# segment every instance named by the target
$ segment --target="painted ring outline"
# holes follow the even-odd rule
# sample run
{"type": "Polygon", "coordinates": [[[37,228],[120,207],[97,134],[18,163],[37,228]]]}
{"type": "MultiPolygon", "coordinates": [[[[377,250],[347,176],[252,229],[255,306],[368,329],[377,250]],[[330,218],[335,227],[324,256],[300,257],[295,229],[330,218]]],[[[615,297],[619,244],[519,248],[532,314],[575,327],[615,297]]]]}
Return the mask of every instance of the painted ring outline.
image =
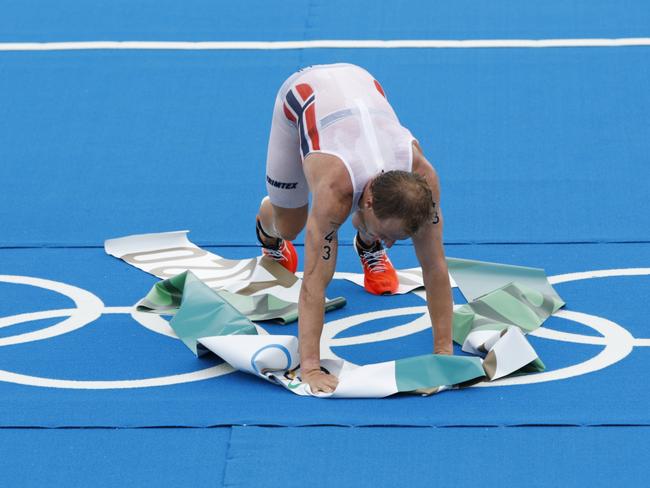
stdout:
{"type": "MultiPolygon", "coordinates": [[[[29,285],[60,293],[73,301],[78,308],[56,309],[38,312],[20,314],[8,317],[0,318],[0,327],[6,327],[28,321],[67,316],[68,318],[57,324],[39,330],[0,339],[0,346],[4,346],[30,342],[51,338],[79,329],[93,322],[104,313],[122,313],[122,307],[106,307],[97,296],[86,290],[60,282],[35,277],[12,275],[0,275],[0,282],[29,285]]],[[[233,368],[225,363],[192,372],[166,376],[131,380],[65,380],[26,375],[0,369],[0,381],[31,386],[74,389],[102,389],[137,388],[178,384],[208,379],[233,372],[233,368]]],[[[133,310],[129,307],[129,313],[133,310]]]]}
{"type": "MultiPolygon", "coordinates": [[[[562,332],[545,327],[536,330],[531,335],[547,339],[580,343],[604,345],[604,349],[595,356],[581,363],[555,370],[522,376],[505,378],[491,382],[483,382],[474,386],[479,387],[504,386],[538,383],[569,378],[597,371],[615,364],[631,353],[635,345],[646,345],[646,339],[635,339],[626,329],[612,321],[593,315],[573,311],[560,310],[553,315],[583,324],[604,335],[600,337],[594,337],[562,332]]],[[[329,323],[330,327],[335,324],[337,329],[328,331],[328,340],[321,340],[321,347],[326,353],[325,357],[341,359],[331,351],[331,346],[359,344],[403,337],[430,327],[425,306],[371,312],[348,317],[329,323]],[[333,339],[336,334],[351,327],[375,318],[421,313],[420,317],[406,324],[374,333],[340,339],[333,339]],[[345,327],[345,321],[362,317],[345,327]],[[389,333],[395,329],[399,331],[397,335],[389,333]],[[363,341],[359,342],[360,337],[363,341]]],[[[552,284],[595,278],[650,275],[650,268],[627,268],[590,271],[551,276],[548,281],[552,284]]],[[[421,290],[414,293],[424,299],[426,298],[421,290]]],[[[324,327],[323,332],[329,329],[324,327]]]]}
{"type": "Polygon", "coordinates": [[[68,318],[54,325],[34,331],[7,337],[0,338],[0,346],[12,345],[51,338],[82,328],[100,317],[105,307],[104,303],[95,295],[88,291],[68,284],[34,277],[11,275],[0,275],[0,282],[29,285],[57,292],[72,300],[77,308],[69,309],[60,309],[24,314],[20,314],[0,319],[0,327],[6,327],[28,321],[50,318],[68,316],[68,318]]]}
{"type": "MultiPolygon", "coordinates": [[[[232,368],[225,363],[209,368],[189,373],[169,376],[135,380],[83,381],[67,380],[61,380],[24,375],[0,370],[0,380],[19,384],[63,388],[88,389],[135,388],[153,386],[163,386],[169,384],[175,384],[212,378],[233,372],[232,368]]],[[[95,303],[94,313],[100,312],[91,321],[79,324],[69,320],[64,321],[57,326],[67,322],[72,322],[76,327],[33,340],[38,340],[56,336],[80,328],[97,319],[103,312],[110,313],[126,313],[123,307],[104,307],[100,299],[91,293],[81,289],[59,282],[37,278],[11,275],[0,275],[0,281],[31,285],[62,293],[70,298],[65,292],[60,292],[61,288],[80,292],[90,299],[96,299],[101,305],[101,309],[95,303]],[[45,285],[54,285],[52,289],[45,285]],[[36,285],[32,282],[37,282],[41,285],[36,285]]],[[[559,275],[549,277],[549,281],[553,284],[578,280],[602,277],[631,276],[646,275],[650,274],[650,268],[629,268],[627,269],[620,269],[600,270],[559,275]]],[[[626,356],[634,348],[634,339],[626,329],[615,323],[599,317],[586,314],[581,315],[601,320],[614,325],[629,335],[631,342],[630,350],[623,356],[619,360],[626,356]]],[[[47,314],[51,317],[58,316],[65,316],[69,312],[73,315],[75,309],[61,309],[36,313],[39,314],[47,314]]],[[[558,370],[526,376],[521,378],[534,378],[544,374],[578,367],[600,356],[604,352],[602,351],[598,355],[582,363],[558,370]]],[[[487,383],[481,386],[504,386],[511,383],[506,381],[513,378],[506,378],[492,383],[487,383]]],[[[31,316],[25,320],[35,320],[32,314],[19,314],[2,320],[14,319],[18,317],[31,316]]],[[[391,309],[386,311],[372,312],[365,314],[359,314],[354,317],[366,316],[370,314],[391,312],[391,309]]],[[[582,338],[591,336],[581,336],[577,334],[570,334],[553,331],[564,336],[563,341],[567,335],[576,336],[582,338]]],[[[552,379],[564,379],[572,376],[566,376],[562,378],[551,378],[540,381],[548,381],[552,379]]],[[[603,368],[598,368],[580,373],[585,374],[603,368]]],[[[399,327],[406,327],[416,322],[419,318],[410,323],[399,327]]],[[[26,334],[5,338],[12,339],[18,337],[24,337],[26,334]]],[[[334,279],[340,279],[339,273],[335,273],[334,279]]],[[[525,384],[539,381],[529,381],[515,384],[525,384]]],[[[595,337],[594,340],[605,340],[604,336],[600,338],[595,337]]],[[[406,307],[413,309],[427,308],[423,307],[406,307]]],[[[57,325],[41,330],[50,330],[57,325]]],[[[392,311],[401,311],[405,309],[392,309],[392,311]]],[[[17,342],[29,342],[30,339],[17,342]]],[[[422,293],[415,293],[422,298],[422,293]]],[[[592,324],[583,324],[589,326],[593,328],[592,324]]],[[[42,315],[38,318],[48,318],[42,315]]],[[[602,367],[610,366],[613,362],[602,367]]],[[[136,323],[142,324],[136,319],[136,323]]],[[[159,332],[152,328],[153,332],[159,332]]],[[[638,340],[645,341],[645,339],[637,339],[638,340]]],[[[73,299],[76,305],[78,302],[73,299]]],[[[19,323],[18,320],[12,323],[19,323]]],[[[346,319],[338,319],[341,321],[346,319]]]]}

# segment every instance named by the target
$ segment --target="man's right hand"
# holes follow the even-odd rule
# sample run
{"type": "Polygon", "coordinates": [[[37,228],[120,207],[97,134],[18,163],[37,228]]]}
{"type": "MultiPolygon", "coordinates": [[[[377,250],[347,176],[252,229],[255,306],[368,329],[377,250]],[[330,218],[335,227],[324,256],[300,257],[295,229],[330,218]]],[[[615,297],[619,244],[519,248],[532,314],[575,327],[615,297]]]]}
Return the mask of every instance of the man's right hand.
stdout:
{"type": "Polygon", "coordinates": [[[302,381],[308,383],[312,393],[316,394],[319,393],[332,393],[336,388],[338,384],[338,378],[319,369],[311,369],[302,372],[302,381]]]}

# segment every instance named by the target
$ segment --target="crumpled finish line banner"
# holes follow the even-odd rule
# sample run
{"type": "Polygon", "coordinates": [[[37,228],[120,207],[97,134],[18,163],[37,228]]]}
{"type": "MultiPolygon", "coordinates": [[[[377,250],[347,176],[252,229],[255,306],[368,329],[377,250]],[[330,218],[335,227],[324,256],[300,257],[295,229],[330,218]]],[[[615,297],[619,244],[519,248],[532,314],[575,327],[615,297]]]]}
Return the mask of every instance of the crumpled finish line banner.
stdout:
{"type": "MultiPolygon", "coordinates": [[[[179,291],[184,286],[176,277],[185,270],[190,270],[211,288],[219,290],[224,298],[238,310],[252,320],[277,320],[286,324],[297,320],[298,314],[297,306],[301,282],[297,277],[273,260],[261,257],[239,260],[229,260],[200,248],[188,240],[186,231],[135,235],[107,240],[105,244],[105,252],[164,280],[138,305],[138,309],[171,314],[180,304],[179,291]]],[[[326,311],[342,307],[346,302],[345,298],[326,299],[326,311]]]]}
{"type": "MultiPolygon", "coordinates": [[[[562,301],[550,284],[543,269],[447,257],[446,260],[449,272],[450,284],[452,288],[458,287],[468,301],[474,300],[492,291],[515,281],[545,294],[560,302],[562,301]]],[[[408,293],[424,286],[421,268],[397,269],[399,284],[396,294],[403,294],[408,293]]],[[[363,287],[364,279],[363,273],[344,273],[345,279],[363,287]]]]}
{"type": "Polygon", "coordinates": [[[464,259],[452,258],[446,258],[449,273],[468,302],[475,300],[514,281],[524,286],[538,291],[563,306],[564,303],[549,282],[543,269],[464,259]]]}
{"type": "MultiPolygon", "coordinates": [[[[260,257],[241,260],[230,260],[204,250],[192,243],[187,237],[188,230],[171,232],[135,235],[106,240],[105,252],[162,279],[171,278],[186,270],[191,270],[212,288],[230,293],[229,300],[234,306],[252,320],[277,320],[287,323],[297,320],[297,305],[300,287],[300,280],[277,263],[260,257]]],[[[539,291],[561,302],[560,298],[549,284],[543,269],[454,258],[447,258],[451,287],[458,286],[467,300],[471,301],[514,281],[539,291]]],[[[421,268],[397,270],[400,284],[397,294],[407,293],[424,286],[421,268]]],[[[345,273],[345,279],[363,287],[363,273],[345,273]]],[[[339,297],[326,302],[326,311],[344,306],[345,298],[339,297]]],[[[161,312],[177,309],[176,304],[161,312]]],[[[153,312],[159,310],[149,307],[153,312]]]]}
{"type": "MultiPolygon", "coordinates": [[[[225,300],[239,312],[250,320],[259,321],[274,319],[285,324],[298,320],[298,310],[296,304],[286,302],[270,294],[264,294],[252,296],[246,296],[229,292],[225,290],[219,290],[219,296],[225,300]]],[[[156,283],[150,291],[136,306],[137,311],[146,312],[152,312],[167,315],[174,315],[180,306],[187,272],[178,275],[156,283]]],[[[325,304],[325,312],[339,308],[345,305],[346,301],[343,297],[328,299],[325,304]]]]}
{"type": "Polygon", "coordinates": [[[538,358],[518,326],[509,326],[497,334],[498,338],[490,344],[484,343],[486,361],[478,357],[436,355],[432,354],[361,366],[341,360],[322,360],[322,367],[339,378],[339,385],[332,394],[314,394],[301,379],[297,337],[287,335],[263,335],[257,326],[236,310],[219,292],[211,289],[188,270],[177,282],[180,287],[180,307],[170,324],[181,340],[197,355],[210,351],[239,371],[249,373],[282,386],[298,395],[340,398],[380,398],[403,392],[420,392],[433,393],[503,376],[519,370],[538,358]]]}
{"type": "MultiPolygon", "coordinates": [[[[564,302],[554,296],[546,294],[518,283],[513,282],[502,287],[454,310],[453,323],[453,340],[462,346],[462,350],[469,353],[485,356],[484,366],[492,379],[500,378],[514,371],[508,363],[509,357],[502,352],[507,343],[506,337],[513,326],[526,334],[536,329],[554,312],[563,306],[564,302]]],[[[517,351],[518,355],[532,359],[521,372],[544,371],[544,365],[526,341],[527,347],[523,346],[517,351]]]]}
{"type": "MultiPolygon", "coordinates": [[[[452,287],[458,287],[469,303],[454,309],[453,326],[453,340],[461,346],[463,351],[485,357],[484,367],[490,370],[490,378],[497,379],[513,372],[507,361],[513,357],[510,353],[507,360],[501,351],[510,338],[504,337],[510,327],[516,326],[526,334],[536,329],[553,313],[566,305],[550,284],[543,269],[455,258],[446,258],[452,287]],[[496,368],[496,357],[499,353],[503,359],[499,363],[502,368],[496,368]]],[[[397,270],[400,281],[400,288],[397,293],[405,293],[423,286],[421,269],[415,268],[406,270],[397,270]]],[[[518,365],[526,358],[536,358],[518,372],[523,373],[544,371],[545,366],[526,341],[515,361],[518,365]]],[[[363,274],[346,273],[346,279],[363,287],[363,274]]]]}

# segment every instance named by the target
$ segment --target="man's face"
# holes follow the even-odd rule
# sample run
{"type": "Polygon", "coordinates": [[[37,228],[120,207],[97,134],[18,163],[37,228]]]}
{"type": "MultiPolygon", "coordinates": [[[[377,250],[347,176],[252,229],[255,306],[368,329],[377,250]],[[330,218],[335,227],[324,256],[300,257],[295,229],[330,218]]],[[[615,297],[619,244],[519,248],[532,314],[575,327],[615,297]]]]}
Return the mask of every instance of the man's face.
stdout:
{"type": "Polygon", "coordinates": [[[398,240],[403,240],[409,238],[409,235],[403,230],[403,223],[401,219],[393,218],[381,220],[376,217],[372,209],[367,209],[364,213],[364,218],[365,230],[368,235],[376,241],[382,241],[386,248],[390,248],[398,240]]]}

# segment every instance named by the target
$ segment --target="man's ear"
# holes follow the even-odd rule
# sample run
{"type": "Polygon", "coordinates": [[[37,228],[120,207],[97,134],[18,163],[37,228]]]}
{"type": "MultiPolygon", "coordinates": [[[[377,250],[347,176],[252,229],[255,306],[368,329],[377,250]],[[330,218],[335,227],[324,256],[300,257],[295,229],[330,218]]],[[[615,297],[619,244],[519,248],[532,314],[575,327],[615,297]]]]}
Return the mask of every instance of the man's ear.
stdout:
{"type": "Polygon", "coordinates": [[[370,187],[368,184],[367,191],[365,200],[363,204],[366,209],[371,209],[373,205],[373,196],[372,191],[370,187]]]}

